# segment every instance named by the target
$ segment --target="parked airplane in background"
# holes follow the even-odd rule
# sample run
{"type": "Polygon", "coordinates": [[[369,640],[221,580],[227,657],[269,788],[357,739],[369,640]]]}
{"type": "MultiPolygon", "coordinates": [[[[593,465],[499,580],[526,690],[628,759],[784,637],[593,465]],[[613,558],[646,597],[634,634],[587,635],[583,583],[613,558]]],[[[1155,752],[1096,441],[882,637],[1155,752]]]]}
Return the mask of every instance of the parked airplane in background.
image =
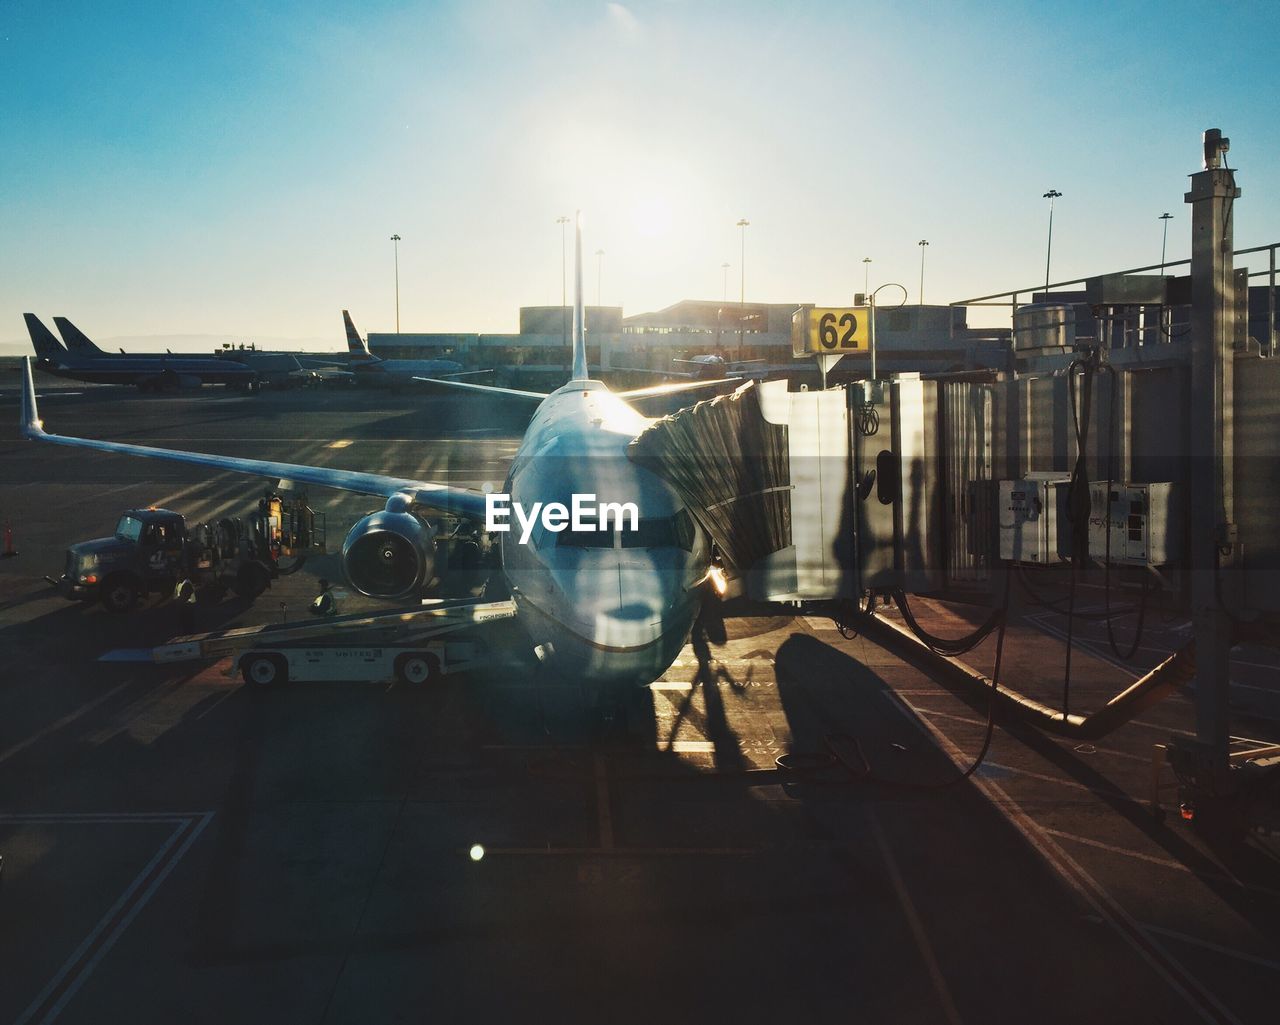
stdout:
{"type": "Polygon", "coordinates": [[[356,383],[395,387],[400,387],[415,378],[435,379],[483,373],[488,371],[465,371],[460,363],[445,359],[385,359],[372,354],[365,339],[360,336],[348,311],[342,310],[348,345],[348,370],[356,375],[356,383]]]}
{"type": "MultiPolygon", "coordinates": [[[[324,381],[343,374],[339,368],[345,364],[345,358],[337,353],[330,355],[259,349],[255,346],[227,347],[213,354],[212,358],[231,361],[246,366],[256,374],[259,382],[265,386],[288,387],[316,381],[324,381]]],[[[65,317],[55,316],[54,322],[69,352],[91,357],[119,358],[116,354],[106,352],[65,317]]],[[[206,354],[183,352],[176,353],[167,349],[165,354],[174,360],[210,359],[206,354]]],[[[123,348],[118,355],[129,356],[123,348]]],[[[134,353],[133,356],[149,356],[145,353],[134,353]]]]}
{"type": "Polygon", "coordinates": [[[68,351],[34,314],[26,313],[24,317],[38,360],[37,367],[56,376],[92,383],[108,383],[133,385],[144,391],[165,391],[198,387],[207,383],[217,383],[255,389],[260,379],[258,374],[244,364],[207,357],[175,357],[170,355],[108,354],[94,347],[94,353],[68,351]]]}
{"type": "MultiPolygon", "coordinates": [[[[503,403],[516,399],[538,404],[533,419],[515,456],[504,489],[513,504],[529,509],[552,502],[571,504],[573,494],[591,496],[594,503],[633,503],[638,511],[637,529],[573,530],[535,529],[525,545],[514,532],[499,534],[503,571],[521,622],[549,665],[583,680],[597,698],[610,701],[615,687],[651,683],[671,665],[690,633],[710,570],[711,542],[675,492],[661,478],[627,459],[627,444],[653,421],[633,409],[628,400],[709,386],[704,382],[682,383],[616,393],[588,375],[582,293],[581,230],[576,231],[572,380],[549,395],[454,381],[436,383],[492,396],[503,403]]],[[[356,522],[342,546],[342,565],[352,586],[365,595],[397,601],[416,597],[434,575],[434,538],[438,528],[427,517],[432,511],[450,513],[483,527],[489,499],[479,491],[452,485],[366,473],[46,434],[38,417],[30,360],[26,363],[20,432],[29,439],[116,453],[166,459],[386,498],[386,507],[356,522]]]]}
{"type": "Polygon", "coordinates": [[[743,369],[752,364],[767,364],[765,359],[727,360],[722,354],[699,354],[689,359],[673,358],[671,363],[692,367],[692,371],[671,371],[635,368],[612,368],[623,372],[654,374],[665,377],[675,377],[701,381],[730,379],[743,380],[765,376],[765,371],[750,371],[743,369]]]}

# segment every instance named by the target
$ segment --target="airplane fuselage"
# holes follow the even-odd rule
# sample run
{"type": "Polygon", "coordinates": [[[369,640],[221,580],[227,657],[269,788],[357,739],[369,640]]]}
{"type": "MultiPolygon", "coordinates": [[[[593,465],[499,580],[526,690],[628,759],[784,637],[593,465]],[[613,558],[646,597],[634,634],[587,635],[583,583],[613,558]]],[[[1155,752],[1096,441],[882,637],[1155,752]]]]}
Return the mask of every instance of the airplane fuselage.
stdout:
{"type": "Polygon", "coordinates": [[[356,375],[356,383],[368,383],[378,385],[400,385],[409,383],[413,377],[437,377],[460,373],[463,369],[462,365],[454,361],[438,359],[424,360],[378,360],[371,361],[352,360],[348,368],[356,375]]]}
{"type": "Polygon", "coordinates": [[[626,446],[650,422],[596,380],[570,382],[541,403],[514,459],[505,488],[513,505],[555,502],[570,506],[573,494],[592,495],[597,503],[635,503],[639,528],[556,532],[538,526],[524,545],[515,530],[500,535],[503,566],[517,607],[534,643],[549,649],[551,666],[597,686],[650,684],[668,668],[686,642],[700,606],[702,583],[710,562],[710,543],[674,491],[663,480],[627,459],[626,446]]]}
{"type": "Polygon", "coordinates": [[[59,377],[92,383],[137,385],[162,384],[170,380],[177,386],[198,386],[205,383],[247,384],[255,378],[255,372],[242,364],[210,358],[193,359],[150,356],[105,355],[96,357],[61,357],[55,360],[41,357],[37,364],[38,368],[59,377]]]}

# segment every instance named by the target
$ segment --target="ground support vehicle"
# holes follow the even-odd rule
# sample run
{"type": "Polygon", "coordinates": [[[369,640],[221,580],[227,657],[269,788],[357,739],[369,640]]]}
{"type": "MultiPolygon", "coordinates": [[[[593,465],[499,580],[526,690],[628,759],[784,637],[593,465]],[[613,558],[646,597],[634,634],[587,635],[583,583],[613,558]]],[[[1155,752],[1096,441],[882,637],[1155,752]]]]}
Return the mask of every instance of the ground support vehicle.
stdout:
{"type": "Polygon", "coordinates": [[[230,658],[227,675],[239,672],[247,684],[266,687],[290,681],[309,682],[336,680],[371,682],[394,680],[413,685],[427,684],[445,675],[475,666],[483,658],[485,645],[474,636],[474,627],[515,617],[515,603],[508,601],[496,602],[436,602],[374,614],[362,614],[240,628],[176,638],[152,651],[153,661],[163,663],[230,658]]]}
{"type": "Polygon", "coordinates": [[[171,593],[179,580],[189,578],[197,587],[214,584],[244,597],[257,598],[277,576],[295,572],[312,552],[325,550],[324,515],[311,511],[304,492],[287,498],[268,490],[252,515],[190,525],[180,513],[153,507],[126,510],[118,520],[113,536],[73,544],[67,550],[62,578],[50,581],[70,600],[87,601],[98,599],[110,611],[123,612],[133,607],[142,595],[153,592],[171,593]]]}

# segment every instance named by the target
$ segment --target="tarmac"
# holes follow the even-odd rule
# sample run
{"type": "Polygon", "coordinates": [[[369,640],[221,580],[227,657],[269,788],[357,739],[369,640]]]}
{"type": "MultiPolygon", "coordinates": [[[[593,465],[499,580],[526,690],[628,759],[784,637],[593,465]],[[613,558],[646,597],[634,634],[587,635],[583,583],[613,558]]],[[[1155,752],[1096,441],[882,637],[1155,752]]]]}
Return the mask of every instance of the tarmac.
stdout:
{"type": "MultiPolygon", "coordinates": [[[[123,617],[63,600],[40,578],[60,574],[65,545],[108,533],[123,508],[159,504],[198,520],[248,512],[264,482],[180,465],[37,445],[17,439],[17,375],[0,376],[0,520],[11,524],[17,556],[0,561],[0,1023],[204,1022],[359,1023],[439,1020],[559,1022],[1274,1022],[1280,1012],[1280,872],[1275,835],[1213,836],[1180,819],[1172,788],[1157,792],[1166,814],[1151,811],[1153,747],[1194,728],[1190,698],[1178,694],[1096,744],[1064,740],[1015,723],[998,723],[989,755],[971,779],[951,783],[983,744],[986,704],[949,691],[909,662],[819,616],[730,605],[702,621],[674,666],[637,701],[624,728],[600,728],[574,687],[539,679],[526,654],[425,688],[348,683],[249,689],[219,665],[99,661],[107,652],[150,648],[179,632],[177,610],[157,598],[123,617]],[[811,761],[830,744],[861,749],[877,783],[837,767],[779,770],[780,754],[811,761]]],[[[474,486],[500,483],[524,427],[519,412],[466,398],[345,391],[155,395],[38,380],[49,431],[357,469],[474,486]]],[[[1097,624],[1077,625],[1071,708],[1094,708],[1186,639],[1186,622],[1153,617],[1133,665],[1116,660],[1097,624]]],[[[1065,619],[1043,608],[1018,607],[1006,641],[1002,678],[1049,705],[1061,702],[1065,619]]],[[[232,599],[198,607],[201,630],[302,616],[321,576],[341,580],[335,555],[314,558],[251,604],[232,599]]],[[[1233,667],[1234,733],[1259,740],[1280,740],[1280,672],[1268,654],[1241,650],[1233,667]]],[[[376,500],[312,489],[312,505],[327,515],[329,550],[376,500]]],[[[934,632],[958,636],[984,617],[985,609],[920,599],[915,612],[934,632]]],[[[990,674],[993,639],[964,659],[990,674]]],[[[371,607],[345,596],[342,611],[371,607]]]]}

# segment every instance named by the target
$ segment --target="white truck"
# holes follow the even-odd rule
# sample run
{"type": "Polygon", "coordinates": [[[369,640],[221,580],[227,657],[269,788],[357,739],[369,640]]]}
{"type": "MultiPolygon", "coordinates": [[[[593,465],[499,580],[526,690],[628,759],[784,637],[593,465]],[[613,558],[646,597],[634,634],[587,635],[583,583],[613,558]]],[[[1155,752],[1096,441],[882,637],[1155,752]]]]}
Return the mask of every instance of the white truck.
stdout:
{"type": "Polygon", "coordinates": [[[513,601],[484,603],[466,602],[431,602],[421,606],[368,615],[361,614],[298,622],[247,627],[176,638],[152,651],[153,662],[161,663],[232,658],[226,674],[240,673],[245,683],[262,688],[287,682],[352,681],[377,682],[395,680],[412,685],[423,685],[450,673],[473,667],[482,659],[485,646],[475,638],[456,636],[467,629],[516,616],[513,601]]]}

